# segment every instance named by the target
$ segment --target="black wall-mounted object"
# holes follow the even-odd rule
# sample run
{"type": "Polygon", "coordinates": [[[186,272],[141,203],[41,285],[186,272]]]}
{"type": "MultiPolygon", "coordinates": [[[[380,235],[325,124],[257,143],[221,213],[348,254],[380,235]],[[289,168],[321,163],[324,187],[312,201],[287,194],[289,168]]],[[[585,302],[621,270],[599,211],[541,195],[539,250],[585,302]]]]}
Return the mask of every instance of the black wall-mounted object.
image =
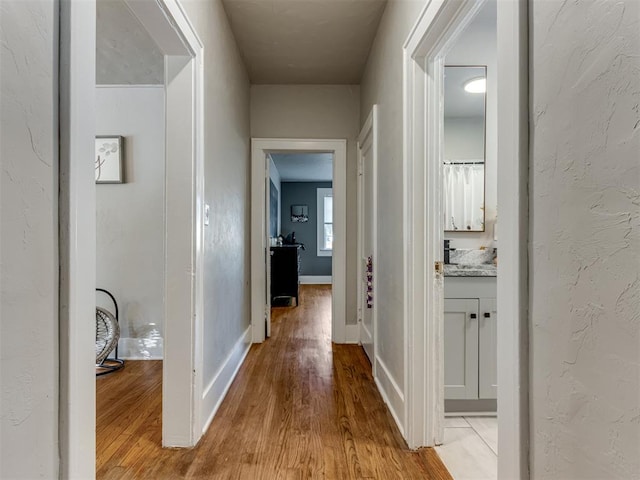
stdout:
{"type": "Polygon", "coordinates": [[[454,248],[450,247],[450,240],[444,240],[444,264],[451,264],[450,261],[450,252],[457,250],[454,248]]]}

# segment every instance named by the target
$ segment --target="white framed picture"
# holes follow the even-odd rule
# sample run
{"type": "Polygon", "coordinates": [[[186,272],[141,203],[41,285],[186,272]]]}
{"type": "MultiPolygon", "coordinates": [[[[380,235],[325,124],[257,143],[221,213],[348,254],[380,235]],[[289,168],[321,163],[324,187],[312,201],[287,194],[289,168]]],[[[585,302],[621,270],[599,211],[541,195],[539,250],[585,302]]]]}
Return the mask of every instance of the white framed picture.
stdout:
{"type": "Polygon", "coordinates": [[[123,158],[124,138],[121,136],[96,136],[95,141],[95,179],[96,183],[124,183],[123,172],[123,158]]]}

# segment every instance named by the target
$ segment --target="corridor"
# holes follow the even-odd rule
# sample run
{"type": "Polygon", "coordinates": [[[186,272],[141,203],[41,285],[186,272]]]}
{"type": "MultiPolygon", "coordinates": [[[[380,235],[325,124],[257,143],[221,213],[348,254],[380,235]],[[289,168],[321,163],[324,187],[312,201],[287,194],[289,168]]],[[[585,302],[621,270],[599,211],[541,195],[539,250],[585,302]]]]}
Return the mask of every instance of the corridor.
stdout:
{"type": "Polygon", "coordinates": [[[97,419],[97,471],[99,479],[145,478],[152,479],[195,478],[220,479],[426,479],[443,480],[451,478],[433,449],[408,450],[372,379],[369,363],[359,345],[331,345],[331,286],[302,285],[300,307],[274,307],[272,315],[272,336],[265,344],[254,344],[206,434],[195,449],[161,450],[161,362],[129,362],[124,371],[97,380],[97,411],[103,413],[97,419]]]}

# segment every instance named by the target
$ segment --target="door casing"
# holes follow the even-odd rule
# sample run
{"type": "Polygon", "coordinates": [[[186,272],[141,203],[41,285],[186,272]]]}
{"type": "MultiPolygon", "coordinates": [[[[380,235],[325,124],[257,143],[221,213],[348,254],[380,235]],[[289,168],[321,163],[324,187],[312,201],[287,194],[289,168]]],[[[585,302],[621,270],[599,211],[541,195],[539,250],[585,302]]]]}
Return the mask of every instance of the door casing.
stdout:
{"type": "MultiPolygon", "coordinates": [[[[358,251],[357,255],[358,261],[358,296],[357,300],[358,316],[358,322],[360,326],[360,342],[366,337],[364,330],[364,315],[368,306],[364,300],[366,287],[365,279],[364,250],[365,241],[364,236],[365,225],[364,221],[366,209],[371,209],[372,224],[371,229],[373,233],[371,241],[372,245],[371,251],[373,271],[372,293],[373,297],[372,320],[373,331],[371,336],[372,348],[367,353],[371,360],[373,377],[377,378],[377,309],[375,305],[377,297],[377,282],[375,282],[378,257],[377,244],[377,173],[378,151],[378,106],[374,105],[365,122],[358,139],[358,189],[357,193],[358,211],[358,251]],[[364,151],[370,152],[371,162],[372,190],[372,201],[369,206],[365,200],[364,167],[364,151]]],[[[367,351],[367,346],[363,345],[367,351]]]]}

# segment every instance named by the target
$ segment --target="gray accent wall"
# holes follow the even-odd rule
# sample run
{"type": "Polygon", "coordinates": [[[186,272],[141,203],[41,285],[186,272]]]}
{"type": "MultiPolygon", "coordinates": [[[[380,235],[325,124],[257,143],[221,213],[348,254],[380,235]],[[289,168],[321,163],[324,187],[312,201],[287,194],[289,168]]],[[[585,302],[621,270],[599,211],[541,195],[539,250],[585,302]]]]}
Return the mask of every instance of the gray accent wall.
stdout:
{"type": "Polygon", "coordinates": [[[301,251],[301,275],[314,276],[328,276],[332,274],[332,256],[317,256],[317,188],[332,188],[332,182],[282,182],[281,187],[281,203],[282,235],[285,236],[294,231],[297,242],[305,244],[305,250],[301,251]],[[291,221],[291,205],[308,205],[309,221],[304,223],[295,223],[291,221]]]}

